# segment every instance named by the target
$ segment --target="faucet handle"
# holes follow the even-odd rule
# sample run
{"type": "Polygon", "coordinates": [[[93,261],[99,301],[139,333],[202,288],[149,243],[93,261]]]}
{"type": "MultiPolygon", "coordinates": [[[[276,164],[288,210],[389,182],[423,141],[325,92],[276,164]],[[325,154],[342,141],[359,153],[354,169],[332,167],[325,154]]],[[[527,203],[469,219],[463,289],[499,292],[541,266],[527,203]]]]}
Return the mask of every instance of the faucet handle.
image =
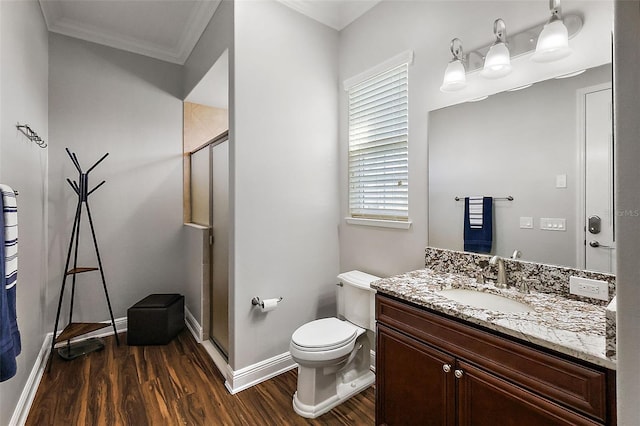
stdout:
{"type": "Polygon", "coordinates": [[[476,282],[480,284],[485,284],[485,271],[489,264],[489,261],[485,260],[478,260],[478,265],[480,268],[476,277],[476,282]]]}
{"type": "Polygon", "coordinates": [[[531,286],[533,286],[537,284],[541,284],[539,279],[527,278],[522,278],[518,288],[519,291],[526,294],[529,294],[531,286]]]}

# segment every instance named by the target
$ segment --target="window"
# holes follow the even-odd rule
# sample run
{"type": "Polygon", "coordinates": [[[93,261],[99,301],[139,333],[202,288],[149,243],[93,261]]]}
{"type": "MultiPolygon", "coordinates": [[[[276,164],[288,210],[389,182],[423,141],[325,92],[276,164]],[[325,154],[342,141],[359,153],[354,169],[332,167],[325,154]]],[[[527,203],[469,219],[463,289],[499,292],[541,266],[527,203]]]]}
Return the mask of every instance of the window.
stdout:
{"type": "Polygon", "coordinates": [[[378,69],[370,71],[366,77],[354,84],[346,83],[349,101],[349,214],[351,218],[377,220],[378,225],[383,221],[395,221],[408,222],[408,66],[407,53],[395,59],[396,64],[388,67],[389,63],[382,64],[378,69]],[[380,70],[383,65],[387,65],[384,69],[380,70]]]}

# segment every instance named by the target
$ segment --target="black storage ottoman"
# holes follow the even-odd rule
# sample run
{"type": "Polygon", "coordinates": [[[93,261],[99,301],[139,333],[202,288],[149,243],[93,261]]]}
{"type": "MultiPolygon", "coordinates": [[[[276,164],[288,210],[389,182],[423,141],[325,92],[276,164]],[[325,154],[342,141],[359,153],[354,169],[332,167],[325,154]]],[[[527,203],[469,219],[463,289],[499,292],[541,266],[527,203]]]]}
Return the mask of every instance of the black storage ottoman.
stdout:
{"type": "Polygon", "coordinates": [[[184,327],[184,296],[177,294],[152,294],[137,303],[128,309],[127,314],[127,342],[129,346],[152,345],[163,345],[169,343],[184,327]]]}

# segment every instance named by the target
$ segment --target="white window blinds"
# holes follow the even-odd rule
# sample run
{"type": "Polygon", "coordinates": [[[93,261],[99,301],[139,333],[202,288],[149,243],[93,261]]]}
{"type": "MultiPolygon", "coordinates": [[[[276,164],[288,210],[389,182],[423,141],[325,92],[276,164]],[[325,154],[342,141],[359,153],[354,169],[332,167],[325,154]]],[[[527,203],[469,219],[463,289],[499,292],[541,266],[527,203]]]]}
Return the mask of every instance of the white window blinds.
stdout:
{"type": "Polygon", "coordinates": [[[348,89],[349,105],[349,204],[351,217],[357,218],[408,221],[408,64],[404,63],[367,79],[353,86],[348,89]]]}

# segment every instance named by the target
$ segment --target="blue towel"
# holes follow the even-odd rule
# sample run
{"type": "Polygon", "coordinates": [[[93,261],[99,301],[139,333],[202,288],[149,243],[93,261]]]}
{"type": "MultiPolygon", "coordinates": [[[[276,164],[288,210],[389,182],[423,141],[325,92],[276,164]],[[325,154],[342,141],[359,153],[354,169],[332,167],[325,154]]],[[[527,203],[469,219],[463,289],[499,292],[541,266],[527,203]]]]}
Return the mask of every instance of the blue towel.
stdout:
{"type": "Polygon", "coordinates": [[[472,227],[470,217],[469,197],[465,197],[464,227],[464,250],[477,253],[490,253],[492,249],[493,199],[492,197],[483,197],[482,202],[482,215],[481,226],[477,228],[477,221],[472,227]]]}
{"type": "Polygon", "coordinates": [[[7,380],[14,376],[17,370],[16,357],[21,353],[21,341],[17,323],[16,304],[17,271],[18,261],[17,256],[18,242],[17,207],[14,190],[5,185],[0,185],[0,210],[3,214],[0,214],[0,382],[7,380]]]}

